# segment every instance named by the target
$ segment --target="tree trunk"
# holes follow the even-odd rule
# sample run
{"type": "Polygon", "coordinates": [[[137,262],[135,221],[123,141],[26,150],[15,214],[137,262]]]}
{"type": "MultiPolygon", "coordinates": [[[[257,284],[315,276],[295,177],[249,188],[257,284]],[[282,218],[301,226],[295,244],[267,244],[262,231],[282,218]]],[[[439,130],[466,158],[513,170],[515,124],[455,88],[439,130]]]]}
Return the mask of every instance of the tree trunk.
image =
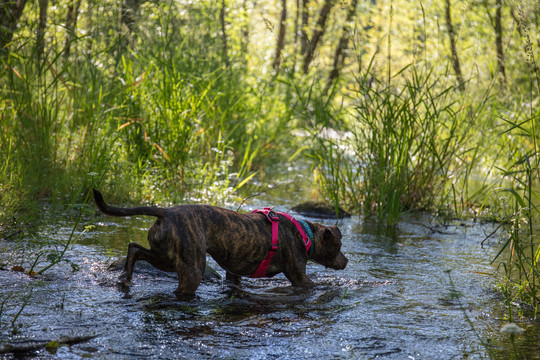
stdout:
{"type": "Polygon", "coordinates": [[[461,72],[461,68],[457,50],[455,35],[451,15],[451,7],[450,0],[446,0],[446,10],[445,8],[447,26],[449,35],[453,67],[457,78],[459,89],[463,91],[464,87],[463,77],[461,72]]]}
{"type": "Polygon", "coordinates": [[[219,19],[220,19],[221,31],[222,38],[223,56],[226,65],[229,66],[228,49],[228,43],[226,29],[226,23],[225,19],[226,13],[226,1],[222,0],[219,19]]]}
{"type": "Polygon", "coordinates": [[[137,14],[140,6],[140,0],[122,0],[122,9],[121,20],[122,24],[126,25],[131,35],[134,32],[135,28],[137,14]]]}
{"type": "Polygon", "coordinates": [[[284,45],[286,29],[287,9],[287,5],[286,0],[282,0],[282,8],[280,22],[279,26],[279,30],[276,48],[275,58],[274,60],[273,67],[277,74],[280,65],[281,59],[281,53],[283,49],[284,45]]]}
{"type": "Polygon", "coordinates": [[[39,20],[37,32],[36,47],[38,60],[42,59],[44,51],[45,45],[45,33],[47,25],[47,20],[48,0],[39,0],[39,20]]]}
{"type": "Polygon", "coordinates": [[[66,37],[64,47],[64,59],[68,59],[70,55],[71,51],[71,44],[74,38],[77,24],[78,14],[81,2],[81,0],[71,0],[68,6],[68,10],[66,20],[66,32],[67,30],[66,37]]]}
{"type": "Polygon", "coordinates": [[[300,0],[296,0],[296,10],[294,26],[294,43],[295,45],[298,43],[300,27],[299,28],[300,12],[300,4],[301,6],[300,0]]]}
{"type": "Polygon", "coordinates": [[[320,40],[326,30],[326,22],[333,6],[336,0],[326,0],[324,3],[319,15],[318,21],[317,21],[313,35],[306,53],[304,58],[303,69],[304,74],[308,73],[310,63],[313,59],[315,51],[320,40]]]}
{"type": "Polygon", "coordinates": [[[297,51],[299,43],[300,35],[300,20],[301,6],[301,2],[300,0],[296,0],[296,11],[294,25],[294,38],[293,42],[294,46],[294,49],[292,53],[293,61],[291,68],[291,72],[293,77],[294,77],[296,69],[297,59],[297,51]]]}
{"type": "Polygon", "coordinates": [[[7,53],[7,48],[11,42],[17,26],[19,20],[23,12],[23,10],[28,0],[0,0],[0,54],[7,53]]]}
{"type": "Polygon", "coordinates": [[[347,14],[346,21],[342,29],[342,35],[336,49],[334,57],[333,66],[328,79],[326,90],[325,93],[329,89],[335,79],[338,77],[345,60],[347,50],[350,36],[350,28],[349,24],[353,19],[355,15],[357,6],[358,0],[352,0],[347,14]]]}
{"type": "Polygon", "coordinates": [[[309,17],[308,0],[302,0],[301,18],[301,22],[300,35],[301,49],[300,53],[304,56],[307,52],[307,50],[309,46],[309,41],[308,36],[306,31],[308,26],[309,17]]]}
{"type": "MultiPolygon", "coordinates": [[[[242,53],[243,56],[246,57],[248,52],[249,42],[250,31],[249,26],[249,21],[246,21],[242,27],[241,31],[242,35],[241,45],[242,53]]],[[[242,7],[244,15],[247,19],[248,15],[248,11],[247,0],[243,0],[242,7]]]]}
{"type": "Polygon", "coordinates": [[[503,41],[502,24],[502,0],[497,0],[496,9],[495,24],[496,40],[497,58],[498,70],[502,77],[502,82],[505,83],[506,81],[506,77],[504,61],[503,41]]]}

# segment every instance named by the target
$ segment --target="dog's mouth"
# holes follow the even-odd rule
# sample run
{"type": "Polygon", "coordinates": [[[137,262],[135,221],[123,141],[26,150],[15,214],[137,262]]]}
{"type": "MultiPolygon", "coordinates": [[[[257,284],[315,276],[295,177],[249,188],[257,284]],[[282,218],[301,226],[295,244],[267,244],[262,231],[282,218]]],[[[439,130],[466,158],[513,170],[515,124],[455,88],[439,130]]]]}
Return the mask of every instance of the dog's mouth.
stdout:
{"type": "Polygon", "coordinates": [[[333,269],[338,270],[344,270],[346,267],[346,262],[345,264],[341,264],[337,265],[334,267],[333,268],[333,269]]]}
{"type": "Polygon", "coordinates": [[[348,261],[348,259],[343,256],[343,259],[340,259],[326,266],[335,270],[342,270],[346,268],[348,261]]]}
{"type": "Polygon", "coordinates": [[[337,263],[336,271],[337,270],[342,270],[346,268],[348,261],[348,259],[343,255],[341,255],[337,263]]]}

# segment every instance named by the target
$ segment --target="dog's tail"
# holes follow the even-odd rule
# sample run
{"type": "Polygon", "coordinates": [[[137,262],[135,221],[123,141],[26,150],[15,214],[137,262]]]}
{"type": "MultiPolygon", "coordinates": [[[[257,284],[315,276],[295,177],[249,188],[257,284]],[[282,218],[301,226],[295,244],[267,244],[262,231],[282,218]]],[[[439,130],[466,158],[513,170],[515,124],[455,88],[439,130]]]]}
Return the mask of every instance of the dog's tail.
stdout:
{"type": "Polygon", "coordinates": [[[108,215],[115,216],[129,216],[140,215],[155,216],[161,218],[165,216],[167,209],[155,207],[143,207],[127,208],[113,207],[106,204],[101,193],[97,190],[93,188],[94,198],[95,202],[98,208],[104,213],[108,215]]]}

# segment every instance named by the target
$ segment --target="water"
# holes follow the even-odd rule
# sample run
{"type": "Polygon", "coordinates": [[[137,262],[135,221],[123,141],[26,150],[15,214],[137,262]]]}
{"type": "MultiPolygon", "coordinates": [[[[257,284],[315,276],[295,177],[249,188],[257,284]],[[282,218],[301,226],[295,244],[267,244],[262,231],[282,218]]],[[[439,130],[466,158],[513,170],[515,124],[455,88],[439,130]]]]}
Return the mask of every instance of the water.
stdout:
{"type": "MultiPolygon", "coordinates": [[[[67,259],[80,268],[73,273],[71,263],[61,263],[42,275],[33,277],[11,271],[0,271],[0,301],[5,301],[1,320],[0,343],[25,343],[54,340],[62,336],[97,335],[94,339],[47,350],[43,348],[31,353],[27,358],[166,359],[244,358],[257,359],[456,359],[507,358],[514,353],[514,343],[520,357],[528,359],[540,358],[538,324],[521,325],[527,331],[513,339],[499,331],[504,322],[504,304],[495,289],[497,278],[495,265],[489,264],[501,246],[495,239],[479,245],[493,227],[466,221],[443,226],[432,223],[425,218],[410,217],[401,222],[396,236],[390,237],[380,236],[358,216],[337,222],[343,234],[343,251],[350,260],[344,271],[334,271],[312,263],[308,265],[308,274],[317,284],[315,289],[307,291],[293,288],[281,274],[271,279],[243,279],[241,286],[236,287],[218,279],[206,280],[198,290],[196,298],[190,301],[177,301],[173,293],[177,285],[176,275],[137,268],[129,294],[123,292],[114,285],[119,272],[106,270],[111,261],[124,254],[129,241],[145,243],[146,230],[153,221],[147,218],[117,219],[100,216],[91,220],[96,227],[85,234],[67,253],[67,259]],[[33,292],[15,324],[15,335],[11,322],[31,288],[33,292]]],[[[69,236],[72,224],[65,222],[48,226],[43,233],[65,241],[69,236]]],[[[208,263],[224,277],[224,273],[214,261],[208,263]]],[[[324,220],[319,222],[332,226],[336,222],[324,220]]]]}

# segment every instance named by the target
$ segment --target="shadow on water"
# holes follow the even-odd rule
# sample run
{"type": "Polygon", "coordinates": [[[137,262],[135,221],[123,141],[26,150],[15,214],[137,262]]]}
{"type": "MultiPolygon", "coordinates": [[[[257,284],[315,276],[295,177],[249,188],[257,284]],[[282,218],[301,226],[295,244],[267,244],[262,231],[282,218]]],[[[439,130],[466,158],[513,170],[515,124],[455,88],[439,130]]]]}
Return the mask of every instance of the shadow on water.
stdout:
{"type": "MultiPolygon", "coordinates": [[[[71,267],[63,262],[43,275],[32,277],[12,271],[0,271],[1,343],[23,343],[54,340],[63,336],[98,335],[89,341],[34,350],[26,355],[33,358],[102,358],[113,359],[240,358],[261,359],[274,358],[319,359],[336,358],[365,359],[381,358],[398,359],[506,358],[513,356],[515,343],[523,359],[540,358],[538,326],[528,325],[524,333],[512,339],[499,331],[503,323],[504,306],[495,289],[497,280],[495,265],[489,264],[501,245],[494,241],[481,248],[480,243],[492,227],[469,222],[458,222],[445,226],[433,224],[424,218],[409,218],[400,223],[397,233],[392,236],[380,236],[363,219],[356,217],[338,221],[343,234],[343,250],[350,261],[344,271],[334,271],[315,264],[308,264],[308,276],[318,285],[312,290],[294,289],[282,275],[269,279],[243,279],[239,287],[223,280],[225,274],[211,258],[208,262],[219,273],[204,280],[194,299],[179,302],[172,293],[178,283],[175,276],[138,263],[130,290],[124,293],[115,285],[119,272],[107,269],[113,260],[124,255],[129,240],[145,244],[146,231],[153,221],[145,218],[115,219],[96,217],[93,229],[68,251],[67,258],[79,266],[79,271],[73,272],[71,267]],[[11,324],[31,288],[31,294],[27,304],[15,322],[11,324]]],[[[68,223],[49,230],[60,237],[71,230],[68,223]]]]}

